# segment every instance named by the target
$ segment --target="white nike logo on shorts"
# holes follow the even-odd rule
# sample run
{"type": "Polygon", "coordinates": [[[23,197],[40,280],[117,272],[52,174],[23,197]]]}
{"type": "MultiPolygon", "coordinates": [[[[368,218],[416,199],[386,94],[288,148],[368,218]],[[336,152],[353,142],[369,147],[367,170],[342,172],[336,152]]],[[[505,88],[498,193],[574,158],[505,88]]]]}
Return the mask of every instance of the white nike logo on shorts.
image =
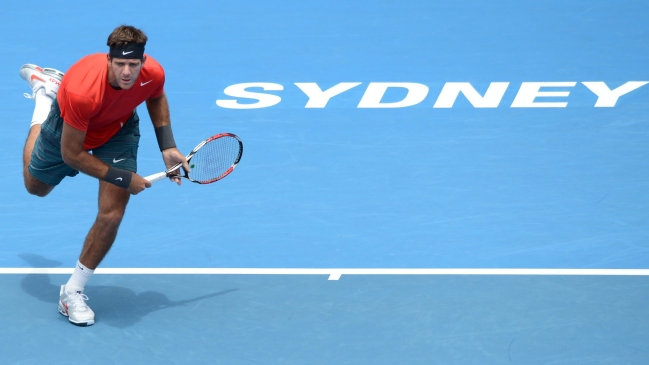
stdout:
{"type": "Polygon", "coordinates": [[[113,163],[117,163],[122,161],[126,159],[127,158],[119,159],[115,159],[114,157],[113,162],[113,163]]]}

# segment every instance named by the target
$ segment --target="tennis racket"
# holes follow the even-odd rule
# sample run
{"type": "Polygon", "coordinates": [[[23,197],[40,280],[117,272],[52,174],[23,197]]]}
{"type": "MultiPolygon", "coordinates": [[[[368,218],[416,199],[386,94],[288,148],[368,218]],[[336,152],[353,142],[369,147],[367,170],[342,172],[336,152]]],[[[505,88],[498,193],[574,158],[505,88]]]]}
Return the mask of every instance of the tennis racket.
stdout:
{"type": "Polygon", "coordinates": [[[236,135],[229,133],[222,133],[213,136],[203,141],[194,148],[186,157],[191,170],[189,173],[180,167],[183,165],[179,163],[165,171],[147,176],[144,178],[152,183],[162,180],[168,177],[181,177],[199,184],[207,184],[215,182],[222,179],[231,173],[240,161],[243,150],[243,145],[241,140],[236,135]],[[175,174],[173,173],[180,168],[184,174],[175,174]]]}

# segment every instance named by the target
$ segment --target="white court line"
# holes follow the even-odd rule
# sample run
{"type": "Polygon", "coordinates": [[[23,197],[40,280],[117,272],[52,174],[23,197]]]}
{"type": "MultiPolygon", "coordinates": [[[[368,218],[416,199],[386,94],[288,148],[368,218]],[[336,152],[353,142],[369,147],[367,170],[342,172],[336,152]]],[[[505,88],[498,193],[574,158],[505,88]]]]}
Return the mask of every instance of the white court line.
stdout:
{"type": "MultiPolygon", "coordinates": [[[[586,276],[649,276],[649,269],[548,269],[514,268],[510,269],[500,268],[432,268],[408,269],[386,268],[320,268],[316,269],[310,268],[98,268],[94,274],[122,274],[185,275],[328,275],[330,280],[339,280],[342,275],[562,275],[573,276],[577,275],[586,276]]],[[[72,274],[74,268],[0,268],[0,274],[72,274]]]]}

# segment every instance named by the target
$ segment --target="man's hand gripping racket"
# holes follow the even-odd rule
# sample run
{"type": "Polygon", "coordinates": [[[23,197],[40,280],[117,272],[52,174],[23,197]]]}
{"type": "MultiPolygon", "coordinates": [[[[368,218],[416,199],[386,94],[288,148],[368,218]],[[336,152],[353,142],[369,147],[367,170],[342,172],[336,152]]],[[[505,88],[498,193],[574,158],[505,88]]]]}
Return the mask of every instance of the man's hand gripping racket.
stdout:
{"type": "Polygon", "coordinates": [[[215,182],[222,179],[232,172],[239,162],[241,158],[243,150],[243,145],[241,140],[236,135],[229,133],[222,133],[213,136],[203,141],[194,148],[186,157],[190,170],[181,169],[183,163],[179,163],[162,172],[147,176],[144,178],[152,183],[168,178],[181,177],[200,184],[207,184],[215,182]]]}

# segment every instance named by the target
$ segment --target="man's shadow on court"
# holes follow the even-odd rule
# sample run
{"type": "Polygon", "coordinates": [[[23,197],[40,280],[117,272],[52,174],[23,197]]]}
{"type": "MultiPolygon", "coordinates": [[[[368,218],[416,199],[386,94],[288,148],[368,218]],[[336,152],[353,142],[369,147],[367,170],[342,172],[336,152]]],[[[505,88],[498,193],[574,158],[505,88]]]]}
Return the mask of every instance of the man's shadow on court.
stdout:
{"type": "MultiPolygon", "coordinates": [[[[229,289],[191,299],[179,301],[171,301],[163,293],[148,291],[137,294],[133,291],[127,288],[115,286],[88,286],[92,301],[88,303],[96,314],[98,323],[102,323],[112,327],[123,328],[133,326],[150,313],[172,307],[181,306],[192,302],[196,302],[231,293],[239,289],[229,289]]],[[[44,274],[29,274],[20,282],[23,291],[41,301],[53,304],[52,312],[55,312],[61,286],[53,284],[50,279],[50,275],[44,274]]],[[[51,260],[35,254],[23,253],[18,256],[34,268],[51,268],[63,266],[61,262],[51,260]]],[[[66,318],[57,314],[63,320],[67,322],[66,318]]]]}

